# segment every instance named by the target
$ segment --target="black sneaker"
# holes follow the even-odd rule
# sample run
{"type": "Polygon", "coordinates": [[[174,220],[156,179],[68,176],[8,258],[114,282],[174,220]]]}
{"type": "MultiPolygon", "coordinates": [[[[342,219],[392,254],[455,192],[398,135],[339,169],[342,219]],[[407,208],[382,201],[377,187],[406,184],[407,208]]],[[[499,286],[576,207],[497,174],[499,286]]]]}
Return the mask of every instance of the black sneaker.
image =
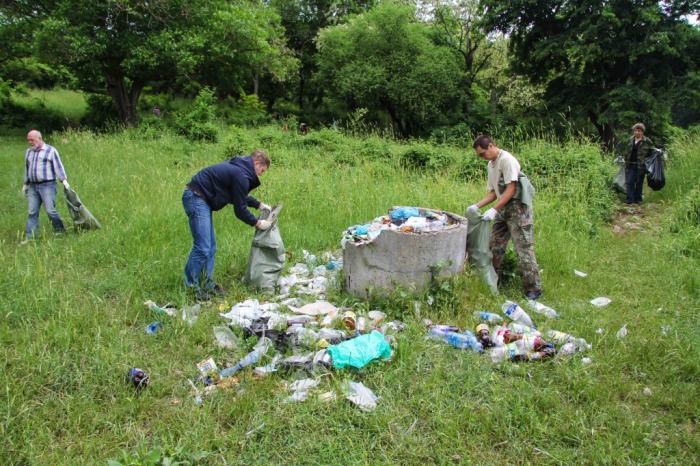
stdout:
{"type": "Polygon", "coordinates": [[[540,290],[535,290],[527,291],[525,295],[527,299],[532,300],[536,300],[540,298],[543,294],[543,292],[540,288],[540,290]]]}
{"type": "Polygon", "coordinates": [[[217,284],[215,284],[215,285],[210,291],[217,295],[218,297],[222,297],[226,295],[226,291],[220,286],[217,284]]]}

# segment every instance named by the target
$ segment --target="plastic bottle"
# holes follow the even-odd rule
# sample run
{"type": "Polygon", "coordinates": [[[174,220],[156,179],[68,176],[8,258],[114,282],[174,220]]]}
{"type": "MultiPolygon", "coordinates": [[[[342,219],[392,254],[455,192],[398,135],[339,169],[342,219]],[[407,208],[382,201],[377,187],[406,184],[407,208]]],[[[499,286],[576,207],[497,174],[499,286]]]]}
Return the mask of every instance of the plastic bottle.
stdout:
{"type": "Polygon", "coordinates": [[[534,328],[516,322],[512,322],[507,325],[507,327],[510,331],[521,334],[541,336],[541,333],[534,328]]]}
{"type": "Polygon", "coordinates": [[[521,339],[517,341],[513,342],[493,349],[490,354],[492,362],[496,363],[508,360],[510,360],[527,355],[527,350],[521,339]]]}
{"type": "Polygon", "coordinates": [[[550,330],[545,333],[547,337],[554,345],[563,345],[569,343],[573,343],[575,347],[585,349],[590,346],[585,339],[581,338],[577,338],[569,334],[562,332],[554,330],[550,330]]]}
{"type": "Polygon", "coordinates": [[[428,336],[434,339],[442,340],[457,348],[464,349],[472,349],[480,353],[483,352],[483,346],[469,330],[461,333],[446,331],[436,327],[428,329],[428,336]]]}
{"type": "Polygon", "coordinates": [[[144,302],[144,306],[148,309],[152,310],[158,314],[171,316],[171,317],[175,315],[175,307],[169,304],[163,307],[159,306],[152,301],[148,300],[144,302]]]}
{"type": "Polygon", "coordinates": [[[502,306],[502,310],[505,315],[515,322],[520,323],[529,327],[535,328],[530,317],[519,305],[511,301],[506,301],[502,306]]]}
{"type": "Polygon", "coordinates": [[[255,349],[249,353],[243,358],[235,365],[229,368],[221,370],[219,374],[221,379],[231,376],[243,368],[258,362],[262,356],[263,352],[257,349],[255,349]]]}
{"type": "Polygon", "coordinates": [[[476,338],[481,342],[483,347],[486,348],[491,347],[496,345],[491,339],[490,330],[487,324],[481,324],[477,325],[476,330],[476,338]]]}
{"type": "Polygon", "coordinates": [[[528,306],[536,312],[540,314],[544,315],[549,318],[560,318],[560,315],[553,309],[539,302],[532,300],[527,301],[528,306]]]}
{"type": "Polygon", "coordinates": [[[490,313],[485,311],[475,311],[473,314],[475,318],[492,323],[499,323],[503,321],[502,317],[494,313],[490,313]]]}
{"type": "Polygon", "coordinates": [[[540,351],[545,348],[551,348],[554,346],[544,340],[539,336],[528,335],[524,335],[522,339],[528,350],[533,351],[540,351]]]}

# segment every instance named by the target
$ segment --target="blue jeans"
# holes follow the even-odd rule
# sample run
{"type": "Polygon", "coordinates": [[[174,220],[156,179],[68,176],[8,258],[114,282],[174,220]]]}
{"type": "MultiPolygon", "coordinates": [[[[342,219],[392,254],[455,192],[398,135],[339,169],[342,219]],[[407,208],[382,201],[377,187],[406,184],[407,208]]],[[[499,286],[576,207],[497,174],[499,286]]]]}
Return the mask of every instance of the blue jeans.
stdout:
{"type": "Polygon", "coordinates": [[[626,167],[626,186],[627,194],[626,203],[630,204],[634,203],[638,204],[642,204],[642,195],[645,176],[646,172],[644,167],[635,166],[626,167]]]}
{"type": "Polygon", "coordinates": [[[183,193],[182,200],[184,209],[189,218],[189,224],[193,240],[193,246],[184,270],[184,284],[198,292],[201,288],[208,289],[214,288],[213,274],[215,255],[217,249],[212,220],[212,211],[206,202],[187,188],[183,193]]]}
{"type": "Polygon", "coordinates": [[[28,218],[25,233],[27,238],[33,238],[39,227],[39,216],[40,208],[42,203],[56,233],[61,233],[65,231],[65,227],[63,222],[56,209],[56,200],[57,188],[55,182],[47,182],[45,183],[31,183],[27,192],[28,204],[28,218]]]}

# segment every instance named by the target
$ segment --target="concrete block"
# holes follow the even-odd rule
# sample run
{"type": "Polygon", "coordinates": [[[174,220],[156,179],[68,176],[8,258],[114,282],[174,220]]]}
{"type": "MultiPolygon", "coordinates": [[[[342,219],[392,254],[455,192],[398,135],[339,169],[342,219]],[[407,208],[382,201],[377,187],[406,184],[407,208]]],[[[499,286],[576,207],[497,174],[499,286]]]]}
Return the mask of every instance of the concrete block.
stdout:
{"type": "Polygon", "coordinates": [[[448,215],[452,222],[444,231],[417,233],[385,230],[371,243],[347,243],[343,252],[344,289],[349,293],[364,298],[371,292],[384,297],[399,286],[421,292],[429,285],[436,266],[441,263],[445,265],[440,271],[440,276],[449,276],[463,272],[466,256],[467,232],[467,219],[456,214],[432,209],[418,208],[422,211],[429,210],[436,213],[448,215]]]}

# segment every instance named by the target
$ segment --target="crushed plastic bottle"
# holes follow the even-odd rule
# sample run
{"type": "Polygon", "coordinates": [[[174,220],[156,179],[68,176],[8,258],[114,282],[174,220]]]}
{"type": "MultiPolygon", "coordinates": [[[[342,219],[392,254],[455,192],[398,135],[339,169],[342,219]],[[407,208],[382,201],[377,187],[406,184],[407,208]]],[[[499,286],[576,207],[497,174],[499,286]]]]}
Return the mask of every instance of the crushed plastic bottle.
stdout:
{"type": "Polygon", "coordinates": [[[529,327],[535,328],[529,315],[517,304],[511,301],[506,301],[502,306],[502,310],[505,315],[515,322],[525,325],[529,327]]]}
{"type": "Polygon", "coordinates": [[[484,311],[475,311],[473,314],[475,318],[488,322],[493,323],[499,323],[503,321],[503,318],[497,314],[484,311]]]}
{"type": "Polygon", "coordinates": [[[527,301],[528,306],[536,312],[540,314],[544,315],[549,318],[560,318],[560,315],[553,309],[539,302],[532,300],[527,301]]]}
{"type": "Polygon", "coordinates": [[[472,349],[480,353],[483,353],[483,344],[469,331],[465,331],[462,333],[447,331],[433,325],[428,331],[428,335],[430,338],[442,340],[454,347],[462,349],[472,349]]]}
{"type": "Polygon", "coordinates": [[[255,345],[254,349],[243,358],[235,365],[229,368],[220,371],[219,375],[221,379],[231,376],[243,368],[253,364],[257,363],[260,359],[267,351],[272,344],[272,341],[268,338],[264,337],[255,345]]]}
{"type": "Polygon", "coordinates": [[[170,303],[162,307],[159,306],[151,300],[144,301],[144,306],[148,309],[153,311],[158,314],[167,315],[171,317],[175,315],[176,309],[170,303]]]}
{"type": "Polygon", "coordinates": [[[552,357],[556,352],[551,345],[541,347],[536,351],[532,351],[533,344],[525,339],[521,339],[503,346],[494,348],[490,354],[492,362],[496,363],[509,360],[518,361],[540,360],[552,357]]]}

